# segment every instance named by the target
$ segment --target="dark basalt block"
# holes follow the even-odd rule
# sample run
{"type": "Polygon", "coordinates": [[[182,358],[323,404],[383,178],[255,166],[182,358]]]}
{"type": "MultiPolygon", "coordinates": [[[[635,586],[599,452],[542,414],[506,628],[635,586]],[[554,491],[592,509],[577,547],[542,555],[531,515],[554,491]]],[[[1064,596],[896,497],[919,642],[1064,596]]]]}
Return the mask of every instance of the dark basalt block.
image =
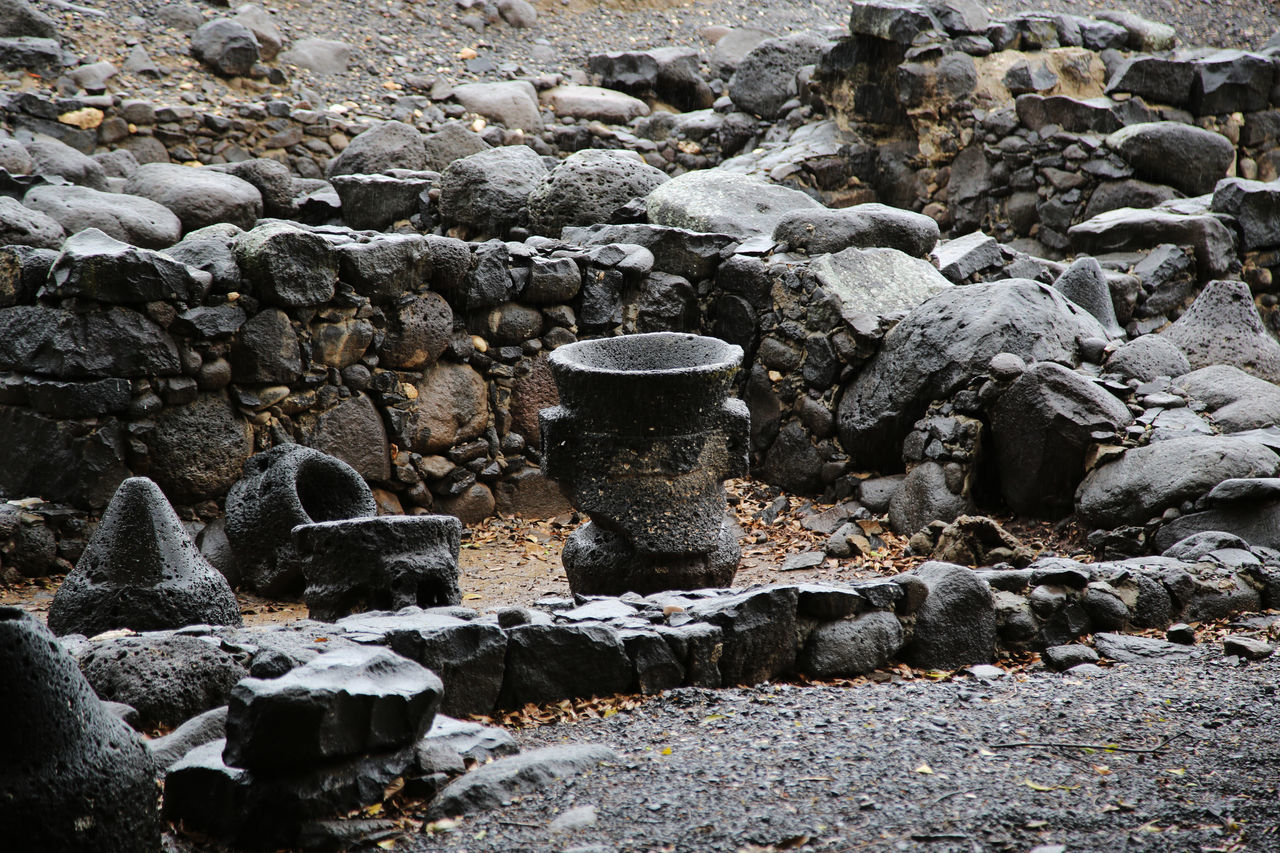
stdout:
{"type": "Polygon", "coordinates": [[[330,622],[352,613],[374,610],[396,610],[408,606],[432,607],[461,604],[461,595],[458,584],[458,562],[462,523],[453,516],[428,515],[424,516],[388,516],[332,521],[297,526],[292,533],[292,543],[300,559],[307,585],[304,594],[311,618],[330,622]]]}
{"type": "Polygon", "coordinates": [[[438,676],[420,665],[382,648],[349,647],[329,652],[274,679],[247,678],[232,690],[226,726],[227,745],[224,757],[229,765],[263,772],[314,766],[321,763],[410,746],[429,729],[444,689],[438,676]]]}

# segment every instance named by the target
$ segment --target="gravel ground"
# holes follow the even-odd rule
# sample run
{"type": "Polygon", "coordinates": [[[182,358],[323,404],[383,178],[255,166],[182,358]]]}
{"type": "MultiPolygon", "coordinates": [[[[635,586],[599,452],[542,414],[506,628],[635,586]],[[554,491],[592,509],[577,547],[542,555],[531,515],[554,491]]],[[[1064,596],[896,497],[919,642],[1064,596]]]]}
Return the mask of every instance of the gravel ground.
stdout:
{"type": "Polygon", "coordinates": [[[603,743],[619,751],[621,761],[570,780],[562,780],[499,811],[468,817],[450,830],[419,837],[402,848],[418,851],[759,851],[765,850],[1094,851],[1280,851],[1280,807],[1275,770],[1280,759],[1280,717],[1274,700],[1280,660],[1238,667],[1208,652],[1189,664],[1116,665],[1095,678],[1037,672],[984,682],[964,674],[941,684],[919,680],[832,686],[763,685],[753,689],[673,691],[613,717],[521,730],[516,735],[524,748],[565,743],[603,743]],[[572,832],[551,832],[548,822],[574,806],[594,806],[596,823],[572,832]],[[1117,745],[1150,752],[1003,745],[1022,742],[1117,745]]]}
{"type": "MultiPolygon", "coordinates": [[[[142,43],[165,74],[159,79],[122,73],[112,82],[112,90],[164,102],[206,103],[279,98],[346,104],[354,112],[375,114],[400,95],[427,92],[431,79],[447,83],[548,74],[582,74],[587,56],[596,52],[680,45],[696,47],[707,57],[711,45],[700,33],[707,26],[755,26],[780,34],[802,29],[826,27],[847,28],[849,4],[778,0],[762,3],[734,0],[539,0],[536,25],[520,30],[499,21],[477,30],[462,23],[467,14],[452,0],[278,0],[261,0],[289,41],[315,37],[344,40],[357,50],[347,73],[324,75],[289,69],[290,82],[278,88],[259,81],[218,79],[190,58],[188,31],[169,25],[176,4],[165,0],[115,0],[106,19],[49,9],[83,61],[110,60],[120,69],[134,44],[142,43]]],[[[1266,0],[997,0],[987,6],[994,15],[1047,8],[1087,15],[1099,9],[1120,7],[1175,26],[1185,43],[1256,49],[1280,28],[1280,4],[1266,0]]],[[[232,10],[199,4],[195,7],[206,19],[227,14],[232,10]]],[[[102,0],[83,0],[86,5],[107,6],[102,0]]]]}

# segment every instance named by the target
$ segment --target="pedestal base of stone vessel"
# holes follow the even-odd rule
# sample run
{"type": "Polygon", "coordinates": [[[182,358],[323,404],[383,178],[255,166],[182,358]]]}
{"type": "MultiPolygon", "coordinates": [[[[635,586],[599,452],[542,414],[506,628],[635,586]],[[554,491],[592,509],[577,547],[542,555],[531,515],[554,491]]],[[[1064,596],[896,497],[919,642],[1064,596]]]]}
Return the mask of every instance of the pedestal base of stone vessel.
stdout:
{"type": "Polygon", "coordinates": [[[439,515],[383,516],[300,525],[292,530],[292,539],[307,585],[303,595],[312,619],[334,621],[353,613],[374,610],[396,610],[408,606],[430,607],[460,604],[458,563],[462,526],[456,517],[439,515]]]}
{"type": "Polygon", "coordinates": [[[742,557],[736,526],[726,517],[721,527],[718,543],[712,551],[702,554],[650,554],[637,552],[622,535],[605,529],[594,523],[588,523],[570,535],[563,550],[562,560],[571,589],[577,595],[618,595],[629,591],[645,595],[665,590],[687,590],[730,586],[742,557]]]}

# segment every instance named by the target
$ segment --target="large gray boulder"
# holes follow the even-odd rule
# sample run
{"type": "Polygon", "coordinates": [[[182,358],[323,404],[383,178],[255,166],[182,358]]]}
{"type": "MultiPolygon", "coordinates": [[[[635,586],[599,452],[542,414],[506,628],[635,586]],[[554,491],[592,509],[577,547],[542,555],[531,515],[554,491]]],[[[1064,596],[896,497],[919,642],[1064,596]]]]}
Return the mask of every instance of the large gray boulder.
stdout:
{"type": "Polygon", "coordinates": [[[340,200],[342,217],[346,224],[353,229],[379,231],[390,228],[396,221],[408,219],[421,210],[426,193],[432,189],[439,176],[430,172],[405,172],[397,170],[397,176],[358,174],[332,176],[331,183],[340,200]]]}
{"type": "Polygon", "coordinates": [[[454,121],[447,123],[438,130],[424,137],[423,142],[427,157],[426,168],[441,173],[455,160],[488,150],[492,147],[477,133],[469,129],[463,123],[454,121]]]}
{"type": "Polygon", "coordinates": [[[684,112],[711,107],[715,96],[699,71],[699,56],[694,49],[682,47],[667,47],[643,51],[615,52],[592,55],[587,63],[590,73],[600,75],[602,86],[621,91],[639,98],[652,98],[671,104],[684,112]]]}
{"type": "Polygon", "coordinates": [[[528,197],[531,230],[535,233],[558,238],[564,227],[609,222],[616,210],[636,198],[644,198],[655,188],[669,179],[665,173],[645,163],[631,152],[593,149],[588,149],[572,154],[544,176],[528,197]]]}
{"type": "Polygon", "coordinates": [[[1113,252],[1148,251],[1164,243],[1194,248],[1199,274],[1205,278],[1222,276],[1232,269],[1237,260],[1234,233],[1218,217],[1210,213],[1183,213],[1164,208],[1144,209],[1124,207],[1107,211],[1070,227],[1067,232],[1072,250],[1078,253],[1097,255],[1113,252]]]}
{"type": "Polygon", "coordinates": [[[788,213],[781,217],[772,235],[774,240],[814,256],[839,252],[847,248],[880,248],[895,249],[915,257],[927,257],[937,244],[940,233],[938,223],[929,216],[877,203],[867,203],[841,209],[803,208],[788,213]]]}
{"type": "Polygon", "coordinates": [[[850,32],[859,35],[865,35],[909,46],[920,33],[933,31],[955,35],[984,33],[991,22],[987,12],[973,0],[860,0],[854,4],[850,20],[850,32]]]}
{"type": "Polygon", "coordinates": [[[243,231],[235,225],[223,224],[188,233],[182,240],[166,249],[165,254],[193,268],[207,272],[213,277],[212,288],[213,292],[222,294],[241,291],[242,282],[241,274],[233,249],[237,236],[243,231]]]}
{"type": "Polygon", "coordinates": [[[772,235],[783,215],[796,210],[821,209],[822,205],[804,193],[748,176],[711,169],[688,172],[662,184],[648,194],[646,201],[649,219],[653,224],[690,230],[695,232],[728,234],[739,239],[772,235]]]}
{"type": "Polygon", "coordinates": [[[824,623],[818,626],[810,636],[797,662],[799,669],[809,676],[822,679],[862,675],[885,665],[892,660],[902,646],[904,636],[901,623],[892,612],[872,611],[853,618],[824,623]]]}
{"type": "Polygon", "coordinates": [[[63,228],[56,220],[44,213],[25,206],[15,199],[5,196],[0,196],[0,244],[29,246],[42,249],[58,249],[65,236],[63,228]]]}
{"type": "Polygon", "coordinates": [[[5,684],[5,701],[0,704],[0,748],[5,758],[0,780],[0,829],[6,844],[16,850],[94,851],[98,853],[157,853],[161,849],[158,799],[152,760],[136,735],[102,704],[69,655],[45,627],[17,607],[0,607],[0,683],[5,684]]]}
{"type": "Polygon", "coordinates": [[[177,243],[181,235],[182,225],[177,216],[167,208],[149,199],[126,194],[101,192],[85,186],[67,185],[44,185],[34,187],[22,198],[25,206],[44,213],[59,223],[69,235],[91,228],[95,228],[118,240],[144,248],[161,249],[177,243]]]}
{"type": "Polygon", "coordinates": [[[122,307],[78,313],[65,309],[31,305],[18,305],[0,309],[0,364],[10,369],[68,379],[172,376],[180,372],[181,363],[175,343],[165,330],[141,313],[122,307]]]}
{"type": "Polygon", "coordinates": [[[1231,49],[1217,51],[1196,57],[1194,64],[1194,75],[1189,107],[1196,116],[1215,116],[1238,112],[1249,113],[1267,109],[1276,74],[1273,57],[1231,49]]]}
{"type": "Polygon", "coordinates": [[[1264,428],[1280,424],[1280,386],[1248,374],[1235,366],[1220,364],[1201,368],[1178,376],[1176,384],[1185,390],[1191,398],[1205,404],[1216,425],[1226,434],[1264,428]]]}
{"type": "Polygon", "coordinates": [[[751,49],[738,64],[728,84],[728,94],[739,109],[769,119],[777,118],[784,104],[797,95],[796,72],[803,66],[816,63],[829,44],[827,39],[815,32],[802,32],[784,37],[764,40],[751,49]]]}
{"type": "Polygon", "coordinates": [[[234,685],[249,674],[247,664],[230,651],[196,636],[167,632],[156,632],[135,636],[110,636],[92,641],[77,654],[78,662],[87,679],[101,698],[129,705],[137,710],[143,725],[173,727],[196,715],[225,704],[234,685]]]}
{"type": "Polygon", "coordinates": [[[26,0],[1,0],[0,5],[0,38],[19,38],[24,37],[57,40],[59,36],[55,22],[48,16],[32,7],[26,0]]]}
{"type": "Polygon", "coordinates": [[[422,135],[411,125],[397,121],[386,121],[375,125],[354,137],[346,148],[327,167],[327,177],[351,174],[379,174],[395,168],[418,171],[428,168],[426,151],[423,145],[422,135]]]}
{"type": "Polygon", "coordinates": [[[40,293],[45,296],[71,297],[77,296],[105,303],[144,303],[154,301],[198,303],[209,287],[211,276],[188,267],[164,253],[140,248],[113,238],[94,227],[72,234],[65,242],[40,293]]]}
{"type": "Polygon", "coordinates": [[[1217,280],[1206,285],[1189,309],[1177,321],[1159,333],[1184,352],[1192,368],[1200,368],[1218,364],[1229,364],[1270,382],[1280,381],[1280,346],[1266,329],[1254,303],[1249,286],[1241,281],[1217,280]]]}
{"type": "Polygon", "coordinates": [[[235,256],[243,274],[252,284],[252,293],[268,304],[289,308],[307,307],[322,304],[334,296],[338,275],[338,262],[330,243],[320,235],[283,221],[269,221],[239,235],[234,244],[235,256]]]}
{"type": "Polygon", "coordinates": [[[1212,211],[1227,214],[1235,218],[1241,237],[1241,249],[1247,251],[1280,246],[1280,180],[1265,182],[1226,177],[1213,188],[1212,211]]]}
{"type": "Polygon", "coordinates": [[[595,86],[579,85],[560,85],[540,93],[540,101],[549,106],[557,116],[603,122],[608,124],[625,125],[633,119],[649,114],[649,107],[644,101],[621,92],[595,86]]]}
{"type": "Polygon", "coordinates": [[[171,210],[181,221],[185,232],[221,223],[231,223],[243,229],[250,229],[263,212],[262,197],[258,189],[248,182],[229,174],[216,170],[165,163],[148,163],[142,165],[125,184],[124,192],[150,199],[171,210]]]}
{"type": "Polygon", "coordinates": [[[1172,26],[1147,19],[1133,13],[1111,9],[1097,11],[1093,16],[1100,20],[1120,25],[1127,31],[1127,45],[1130,50],[1149,52],[1172,50],[1177,41],[1177,34],[1172,26]]]}
{"type": "Polygon", "coordinates": [[[1009,507],[1018,514],[1054,518],[1065,516],[1072,512],[1075,489],[1085,474],[1084,460],[1091,445],[1119,431],[1133,419],[1123,402],[1085,377],[1053,362],[1040,362],[1030,366],[999,398],[990,416],[1002,494],[1009,507]]]}
{"type": "Polygon", "coordinates": [[[1138,177],[1158,183],[1172,186],[1193,196],[1212,192],[1217,182],[1226,176],[1235,158],[1235,148],[1229,140],[1220,134],[1191,125],[1174,122],[1142,122],[1124,127],[1107,137],[1106,144],[1132,166],[1138,177]]]}
{"type": "Polygon", "coordinates": [[[299,193],[292,174],[288,166],[275,160],[267,158],[256,158],[235,163],[223,164],[216,168],[249,182],[258,189],[263,199],[264,216],[276,218],[294,218],[297,213],[296,197],[299,193]]]}
{"type": "Polygon", "coordinates": [[[889,500],[888,514],[891,528],[901,535],[910,536],[935,521],[950,522],[975,510],[968,483],[960,466],[953,463],[945,466],[930,459],[917,465],[908,472],[889,500]]]}
{"type": "Polygon", "coordinates": [[[747,54],[763,41],[779,37],[777,33],[753,27],[733,27],[715,43],[708,64],[721,80],[728,80],[747,54]]]}
{"type": "Polygon", "coordinates": [[[1223,436],[1197,436],[1167,440],[1129,450],[1117,460],[1093,470],[1085,477],[1076,494],[1077,512],[1082,521],[1097,528],[1112,528],[1127,524],[1143,524],[1168,508],[1199,497],[1224,480],[1235,478],[1273,477],[1280,468],[1280,460],[1272,450],[1255,441],[1223,436]]]}
{"type": "Polygon", "coordinates": [[[1131,378],[1146,382],[1160,376],[1177,377],[1189,372],[1192,368],[1184,353],[1168,339],[1157,334],[1146,334],[1127,342],[1116,348],[1108,358],[1105,365],[1108,372],[1115,373],[1125,378],[1131,378]]]}
{"type": "Polygon", "coordinates": [[[570,744],[546,747],[503,758],[480,766],[453,782],[442,791],[432,803],[431,815],[435,817],[455,817],[480,811],[495,809],[507,804],[520,795],[532,793],[556,780],[571,777],[595,768],[603,762],[618,761],[618,755],[608,747],[591,744],[570,744]]]}
{"type": "Polygon", "coordinates": [[[346,71],[353,58],[354,48],[348,43],[337,40],[318,38],[296,40],[290,48],[279,55],[280,62],[306,69],[321,75],[340,74],[346,71]]]}
{"type": "Polygon", "coordinates": [[[377,642],[437,673],[444,683],[445,691],[440,711],[454,715],[487,714],[493,710],[503,683],[506,663],[507,636],[502,628],[492,622],[460,619],[439,610],[407,607],[393,613],[383,612],[361,613],[343,618],[337,624],[347,636],[365,643],[377,642]]]}
{"type": "Polygon", "coordinates": [[[507,146],[486,151],[454,161],[443,173],[440,186],[440,213],[445,222],[466,225],[491,236],[502,237],[511,228],[527,222],[529,196],[546,175],[547,169],[542,160],[531,148],[524,146],[507,146]]]}
{"type": "Polygon", "coordinates": [[[885,338],[880,350],[845,390],[837,413],[840,441],[858,466],[888,471],[900,467],[901,440],[932,400],[943,399],[986,370],[992,356],[1002,352],[1014,353],[1026,361],[1054,361],[1065,364],[1079,364],[1078,343],[1081,339],[1107,337],[1097,320],[1046,285],[1023,279],[1011,280],[944,289],[911,311],[885,338]]]}
{"type": "Polygon", "coordinates": [[[876,317],[910,310],[939,292],[953,286],[931,263],[890,248],[849,248],[835,254],[823,255],[812,260],[809,267],[825,291],[836,298],[846,314],[865,314],[876,317]]]}
{"type": "Polygon", "coordinates": [[[225,722],[228,708],[224,705],[201,713],[185,721],[170,733],[147,741],[146,744],[159,774],[162,778],[170,767],[186,755],[190,750],[207,743],[225,738],[225,722]]]}
{"type": "Polygon", "coordinates": [[[275,679],[243,679],[231,692],[226,724],[227,740],[225,759],[230,765],[266,772],[297,768],[411,745],[427,733],[444,691],[440,679],[421,665],[382,648],[346,647],[329,652],[275,679]]]}
{"type": "Polygon", "coordinates": [[[254,32],[242,23],[231,19],[219,18],[207,22],[198,27],[191,37],[191,54],[217,74],[224,76],[247,76],[260,58],[260,45],[254,32]]]}
{"type": "Polygon", "coordinates": [[[142,477],[125,480],[115,494],[75,568],[61,584],[49,609],[48,624],[56,634],[79,633],[89,636],[125,627],[138,631],[180,628],[190,624],[239,625],[241,620],[238,604],[224,577],[204,560],[154,481],[142,477]]]}
{"type": "Polygon", "coordinates": [[[469,83],[455,87],[453,95],[468,111],[501,123],[510,129],[518,129],[528,132],[540,131],[543,127],[536,91],[528,81],[506,81],[501,82],[469,83]]]}
{"type": "Polygon", "coordinates": [[[72,183],[104,191],[108,189],[105,173],[100,163],[62,141],[49,136],[40,135],[26,144],[26,150],[32,161],[31,169],[33,174],[49,176],[56,175],[64,178],[72,183]]]}
{"type": "Polygon", "coordinates": [[[284,36],[268,11],[261,6],[247,3],[238,7],[233,20],[250,29],[257,40],[261,59],[265,62],[269,62],[277,56],[284,44],[284,36]]]}
{"type": "Polygon", "coordinates": [[[1068,299],[1086,310],[1095,317],[1111,337],[1120,337],[1124,334],[1117,320],[1110,288],[1101,265],[1094,257],[1082,257],[1073,262],[1054,282],[1054,287],[1068,299]]]}
{"type": "MultiPolygon", "coordinates": [[[[1247,550],[1250,545],[1276,549],[1280,544],[1280,480],[1263,478],[1259,479],[1230,479],[1222,482],[1196,503],[1195,511],[1181,515],[1162,526],[1154,538],[1156,548],[1161,550],[1163,556],[1195,562],[1219,561],[1215,551],[1247,550]]],[[[1276,593],[1264,591],[1270,604],[1276,593]]]]}
{"type": "Polygon", "coordinates": [[[235,480],[245,462],[253,451],[253,433],[249,424],[239,414],[223,392],[199,393],[191,402],[166,407],[155,419],[155,427],[147,439],[152,465],[151,476],[173,500],[186,505],[221,497],[235,480]]]}
{"type": "Polygon", "coordinates": [[[432,281],[434,262],[431,241],[419,234],[380,234],[365,242],[345,243],[336,247],[335,254],[337,258],[340,280],[376,304],[396,303],[406,293],[419,290],[432,281]]]}
{"type": "Polygon", "coordinates": [[[575,625],[523,624],[507,630],[508,640],[502,688],[498,698],[499,708],[518,708],[529,702],[543,704],[574,698],[621,693],[631,689],[635,677],[632,665],[618,632],[611,627],[596,623],[575,625]]]}
{"type": "Polygon", "coordinates": [[[930,669],[951,669],[975,663],[989,663],[994,655],[996,638],[996,621],[994,601],[989,587],[968,568],[947,563],[929,561],[910,573],[927,585],[928,593],[916,614],[913,636],[903,649],[903,657],[911,666],[930,669]]]}

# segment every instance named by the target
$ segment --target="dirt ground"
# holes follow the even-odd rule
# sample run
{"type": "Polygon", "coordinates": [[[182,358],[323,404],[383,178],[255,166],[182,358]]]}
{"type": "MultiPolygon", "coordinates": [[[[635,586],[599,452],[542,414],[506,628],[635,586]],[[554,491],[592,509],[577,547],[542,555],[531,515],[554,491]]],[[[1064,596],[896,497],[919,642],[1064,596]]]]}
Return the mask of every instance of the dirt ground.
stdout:
{"type": "MultiPolygon", "coordinates": [[[[825,558],[810,568],[785,570],[788,558],[821,551],[830,534],[813,530],[815,516],[832,507],[745,479],[727,483],[731,510],[741,530],[742,561],[733,585],[737,588],[781,582],[834,582],[892,576],[922,563],[925,557],[906,554],[907,539],[891,533],[885,520],[860,522],[865,533],[882,540],[885,547],[861,556],[845,559],[825,558]],[[780,507],[773,521],[767,521],[770,506],[780,507]]],[[[543,597],[569,597],[571,593],[559,558],[566,538],[587,519],[576,512],[550,519],[538,520],[494,517],[464,530],[459,565],[463,605],[486,613],[505,606],[532,604],[543,597]]],[[[1081,548],[1079,532],[1071,528],[1060,530],[1053,525],[1001,517],[997,520],[1035,551],[1091,559],[1081,548]]],[[[29,579],[12,586],[0,586],[0,605],[17,605],[44,618],[62,576],[29,579]]],[[[303,602],[268,600],[243,591],[237,593],[246,625],[280,623],[308,616],[303,602]]]]}

